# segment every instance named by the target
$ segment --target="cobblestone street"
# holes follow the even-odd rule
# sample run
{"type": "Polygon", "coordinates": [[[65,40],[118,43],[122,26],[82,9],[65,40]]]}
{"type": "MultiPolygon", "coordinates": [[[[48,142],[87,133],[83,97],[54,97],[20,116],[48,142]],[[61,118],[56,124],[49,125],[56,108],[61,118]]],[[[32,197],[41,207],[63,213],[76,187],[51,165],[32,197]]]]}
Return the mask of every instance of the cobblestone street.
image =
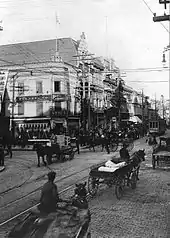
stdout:
{"type": "Polygon", "coordinates": [[[169,170],[161,168],[159,169],[153,170],[151,166],[151,148],[145,145],[147,156],[146,161],[141,165],[139,180],[137,184],[137,188],[133,190],[127,186],[122,199],[118,201],[115,195],[114,187],[110,188],[104,186],[100,189],[95,198],[91,199],[90,205],[92,216],[92,230],[93,238],[144,238],[142,237],[151,238],[166,238],[170,237],[170,181],[169,170]]]}
{"type": "MultiPolygon", "coordinates": [[[[135,147],[133,151],[141,148],[145,148],[146,154],[146,160],[142,163],[139,177],[140,179],[137,184],[137,188],[133,191],[130,187],[126,187],[122,198],[118,200],[115,195],[115,186],[109,188],[103,184],[98,191],[97,195],[89,200],[89,203],[92,216],[91,229],[93,238],[140,238],[144,237],[163,238],[169,238],[170,230],[169,224],[170,214],[170,192],[169,170],[162,168],[152,169],[151,160],[151,154],[152,148],[146,145],[144,138],[139,140],[135,141],[135,147]]],[[[14,156],[12,159],[6,158],[6,170],[1,173],[1,181],[0,191],[2,195],[0,204],[2,213],[1,221],[26,209],[35,203],[39,198],[39,193],[32,197],[26,198],[19,202],[16,206],[7,208],[3,211],[2,207],[3,207],[45,183],[46,179],[46,175],[49,169],[43,166],[37,168],[36,154],[33,152],[14,152],[14,156]]],[[[81,170],[97,163],[108,160],[114,156],[118,157],[118,152],[109,155],[104,152],[89,152],[88,150],[84,150],[78,156],[77,153],[74,160],[63,163],[54,163],[49,167],[57,172],[57,176],[56,181],[68,175],[81,170]]],[[[82,172],[76,177],[71,178],[63,183],[58,183],[59,191],[70,184],[68,182],[80,180],[84,175],[87,176],[89,170],[82,172]]],[[[4,238],[6,233],[1,228],[0,233],[0,237],[4,238]]]]}

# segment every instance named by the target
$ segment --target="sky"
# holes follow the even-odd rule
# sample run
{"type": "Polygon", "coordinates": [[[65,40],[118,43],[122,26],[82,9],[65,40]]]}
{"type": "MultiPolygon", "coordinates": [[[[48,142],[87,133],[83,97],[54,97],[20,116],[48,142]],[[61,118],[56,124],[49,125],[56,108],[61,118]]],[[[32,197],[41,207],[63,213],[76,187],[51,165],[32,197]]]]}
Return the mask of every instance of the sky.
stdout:
{"type": "MultiPolygon", "coordinates": [[[[21,42],[27,42],[37,40],[51,39],[57,37],[70,37],[78,41],[82,32],[85,32],[88,45],[89,51],[97,56],[101,56],[112,57],[115,61],[116,65],[120,68],[123,78],[128,85],[139,91],[143,89],[144,93],[152,98],[156,97],[158,100],[162,94],[166,98],[170,98],[170,74],[168,70],[163,68],[162,59],[162,54],[164,47],[168,46],[170,37],[169,30],[169,22],[162,22],[164,27],[158,22],[153,22],[153,16],[152,12],[158,15],[168,14],[168,8],[165,12],[164,5],[159,4],[159,0],[68,0],[0,0],[0,20],[2,20],[3,31],[0,32],[0,45],[21,42]],[[153,71],[147,69],[149,68],[156,68],[161,66],[161,71],[153,71]],[[59,24],[56,24],[56,14],[59,21],[59,24]],[[145,71],[140,69],[145,67],[145,71]],[[146,5],[149,5],[150,11],[146,5]]],[[[165,66],[169,68],[169,55],[170,51],[165,52],[166,62],[165,66]]]]}

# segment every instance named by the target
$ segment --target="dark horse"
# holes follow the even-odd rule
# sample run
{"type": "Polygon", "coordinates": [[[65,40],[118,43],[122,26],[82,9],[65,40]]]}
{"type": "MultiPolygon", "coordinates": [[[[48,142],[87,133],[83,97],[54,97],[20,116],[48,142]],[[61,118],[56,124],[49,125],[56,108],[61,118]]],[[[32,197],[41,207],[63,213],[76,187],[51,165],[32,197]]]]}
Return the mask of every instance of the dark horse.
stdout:
{"type": "Polygon", "coordinates": [[[87,140],[87,144],[89,145],[89,149],[93,148],[94,153],[95,151],[95,146],[101,145],[102,147],[102,152],[105,147],[107,152],[109,155],[110,151],[109,146],[110,142],[109,138],[105,137],[97,137],[97,138],[93,136],[89,136],[87,140]]]}
{"type": "Polygon", "coordinates": [[[52,157],[54,154],[58,156],[60,159],[60,148],[58,144],[57,144],[50,146],[40,144],[36,143],[35,145],[34,143],[33,150],[35,150],[36,151],[38,160],[38,167],[40,167],[40,159],[41,157],[45,166],[46,166],[45,157],[45,155],[48,163],[49,164],[53,163],[52,162],[52,157]]]}
{"type": "Polygon", "coordinates": [[[142,161],[145,161],[145,150],[143,149],[144,150],[139,150],[135,152],[131,155],[130,159],[127,165],[121,168],[116,171],[115,170],[115,174],[117,173],[118,176],[123,177],[127,175],[128,179],[128,181],[131,174],[131,173],[134,169],[136,172],[136,176],[138,181],[139,179],[139,173],[140,165],[142,161]]]}

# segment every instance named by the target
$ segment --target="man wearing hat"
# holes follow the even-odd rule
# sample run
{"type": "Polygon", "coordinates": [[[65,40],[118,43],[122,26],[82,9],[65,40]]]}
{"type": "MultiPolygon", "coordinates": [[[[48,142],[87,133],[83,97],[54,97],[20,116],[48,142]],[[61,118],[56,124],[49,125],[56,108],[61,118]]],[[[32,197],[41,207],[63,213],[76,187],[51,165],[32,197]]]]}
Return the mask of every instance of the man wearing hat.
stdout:
{"type": "Polygon", "coordinates": [[[123,143],[123,147],[124,148],[120,149],[119,153],[120,153],[121,160],[122,160],[128,163],[130,158],[129,151],[128,153],[127,144],[125,143],[123,143]]]}
{"type": "Polygon", "coordinates": [[[49,172],[47,176],[48,176],[48,182],[45,183],[43,187],[41,192],[40,205],[39,204],[38,209],[41,211],[39,212],[46,213],[55,212],[56,210],[57,203],[62,200],[59,197],[58,190],[56,184],[54,182],[56,175],[57,174],[53,171],[52,171],[50,172],[49,172]]]}

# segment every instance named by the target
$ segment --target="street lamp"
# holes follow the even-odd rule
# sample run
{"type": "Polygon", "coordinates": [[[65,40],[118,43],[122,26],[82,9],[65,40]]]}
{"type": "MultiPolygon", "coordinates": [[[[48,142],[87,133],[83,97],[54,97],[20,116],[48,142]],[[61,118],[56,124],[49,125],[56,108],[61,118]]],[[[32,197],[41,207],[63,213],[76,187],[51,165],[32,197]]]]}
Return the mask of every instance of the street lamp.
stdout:
{"type": "MultiPolygon", "coordinates": [[[[170,42],[169,43],[169,45],[168,46],[164,48],[163,55],[162,64],[163,62],[163,67],[165,67],[166,61],[165,56],[165,52],[169,51],[169,125],[170,123],[170,42]]],[[[169,38],[169,42],[170,41],[170,36],[169,38]]],[[[170,25],[170,20],[169,23],[170,25]]],[[[170,30],[170,27],[169,28],[170,30]]]]}

